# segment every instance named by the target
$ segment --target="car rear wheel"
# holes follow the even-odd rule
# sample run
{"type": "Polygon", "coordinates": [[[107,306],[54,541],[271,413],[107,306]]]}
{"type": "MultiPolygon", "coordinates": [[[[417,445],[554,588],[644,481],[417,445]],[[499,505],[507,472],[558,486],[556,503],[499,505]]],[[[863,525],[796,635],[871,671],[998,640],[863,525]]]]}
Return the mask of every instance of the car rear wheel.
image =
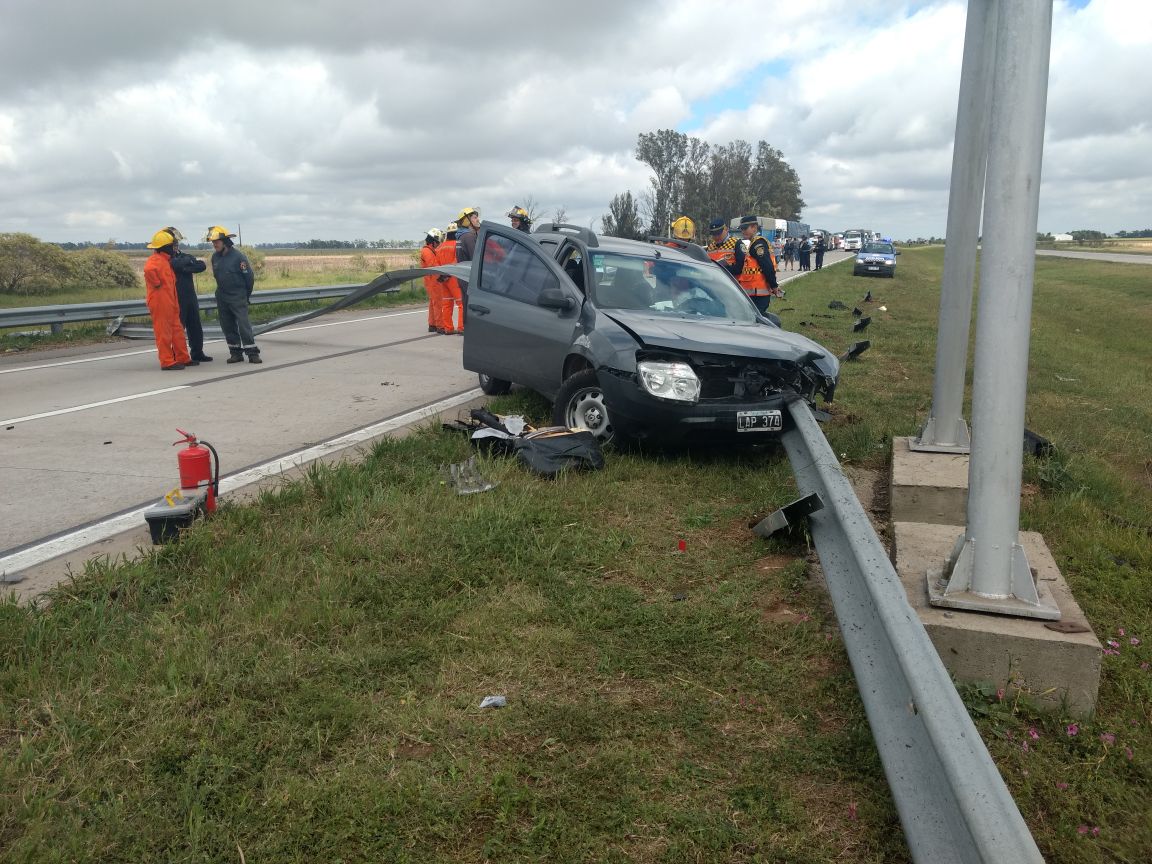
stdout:
{"type": "Polygon", "coordinates": [[[478,376],[480,388],[486,395],[495,396],[507,394],[511,387],[511,382],[505,380],[492,377],[484,373],[479,373],[478,376]]]}
{"type": "Polygon", "coordinates": [[[613,439],[614,433],[604,395],[594,370],[586,369],[577,372],[564,381],[557,395],[553,409],[553,423],[574,429],[590,431],[602,444],[613,439]]]}

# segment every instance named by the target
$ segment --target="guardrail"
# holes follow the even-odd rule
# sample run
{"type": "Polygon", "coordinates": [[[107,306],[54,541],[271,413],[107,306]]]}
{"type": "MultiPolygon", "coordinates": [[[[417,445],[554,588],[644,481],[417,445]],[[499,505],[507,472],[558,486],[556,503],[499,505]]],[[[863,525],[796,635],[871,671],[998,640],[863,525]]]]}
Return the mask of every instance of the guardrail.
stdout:
{"type": "Polygon", "coordinates": [[[1043,859],[998,770],[906,595],[886,552],[807,404],[799,399],[788,406],[794,425],[782,438],[802,496],[817,491],[825,507],[809,516],[809,525],[868,719],[913,859],[928,864],[956,862],[990,864],[1042,864],[1043,859]]]}
{"type": "MultiPolygon", "coordinates": [[[[53,332],[59,332],[64,324],[151,315],[143,298],[135,300],[106,301],[102,302],[9,308],[0,309],[0,328],[42,325],[51,325],[53,332]]],[[[258,304],[328,299],[341,297],[360,287],[359,285],[334,285],[257,291],[251,295],[250,304],[258,304]]],[[[198,296],[201,311],[212,310],[218,307],[213,293],[198,296]]]]}

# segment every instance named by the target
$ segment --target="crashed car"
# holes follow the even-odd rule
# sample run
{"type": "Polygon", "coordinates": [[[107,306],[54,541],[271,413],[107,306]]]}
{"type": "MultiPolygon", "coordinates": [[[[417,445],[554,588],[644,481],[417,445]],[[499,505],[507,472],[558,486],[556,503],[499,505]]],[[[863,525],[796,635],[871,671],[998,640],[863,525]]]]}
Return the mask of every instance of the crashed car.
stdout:
{"type": "Polygon", "coordinates": [[[870,275],[894,277],[896,262],[896,257],[899,253],[890,243],[876,242],[864,243],[863,248],[856,255],[853,267],[853,276],[870,275]]]}
{"type": "Polygon", "coordinates": [[[492,396],[507,392],[513,382],[539,392],[554,403],[553,423],[591,432],[599,438],[711,441],[726,437],[751,443],[777,436],[785,429],[785,399],[832,400],[840,367],[835,354],[808,338],[782,330],[773,316],[762,316],[735,280],[696,245],[671,241],[642,242],[601,236],[579,226],[545,224],[530,235],[488,222],[481,225],[474,261],[440,268],[467,282],[463,366],[478,373],[481,389],[492,396]]]}

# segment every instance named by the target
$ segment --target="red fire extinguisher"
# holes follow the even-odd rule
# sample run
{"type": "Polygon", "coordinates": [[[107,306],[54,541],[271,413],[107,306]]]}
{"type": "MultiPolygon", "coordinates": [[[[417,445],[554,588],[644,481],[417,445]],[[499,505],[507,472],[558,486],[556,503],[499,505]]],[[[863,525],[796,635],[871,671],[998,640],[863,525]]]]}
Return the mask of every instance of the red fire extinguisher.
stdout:
{"type": "Polygon", "coordinates": [[[173,443],[173,447],[187,442],[188,447],[178,452],[178,460],[181,489],[196,489],[207,488],[206,510],[209,514],[216,511],[216,498],[219,492],[219,458],[215,449],[208,441],[200,442],[194,434],[176,429],[185,438],[173,443]]]}

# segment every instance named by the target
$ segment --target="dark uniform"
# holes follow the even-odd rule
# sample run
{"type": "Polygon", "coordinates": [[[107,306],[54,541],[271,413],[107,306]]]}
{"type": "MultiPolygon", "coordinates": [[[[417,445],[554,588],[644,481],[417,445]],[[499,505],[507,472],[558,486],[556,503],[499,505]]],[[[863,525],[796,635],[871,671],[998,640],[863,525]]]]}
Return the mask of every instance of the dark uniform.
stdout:
{"type": "Polygon", "coordinates": [[[206,362],[212,360],[203,352],[203,332],[197,295],[193,275],[206,270],[207,264],[202,260],[183,252],[177,252],[172,257],[170,262],[176,278],[176,289],[180,312],[180,320],[185,330],[191,359],[197,362],[206,362]]]}
{"type": "Polygon", "coordinates": [[[250,264],[245,255],[233,246],[227,245],[222,251],[212,253],[211,263],[217,286],[215,295],[218,304],[219,320],[232,358],[240,359],[244,353],[251,359],[259,356],[261,350],[256,346],[248,312],[249,298],[254,288],[254,275],[250,264]]]}

